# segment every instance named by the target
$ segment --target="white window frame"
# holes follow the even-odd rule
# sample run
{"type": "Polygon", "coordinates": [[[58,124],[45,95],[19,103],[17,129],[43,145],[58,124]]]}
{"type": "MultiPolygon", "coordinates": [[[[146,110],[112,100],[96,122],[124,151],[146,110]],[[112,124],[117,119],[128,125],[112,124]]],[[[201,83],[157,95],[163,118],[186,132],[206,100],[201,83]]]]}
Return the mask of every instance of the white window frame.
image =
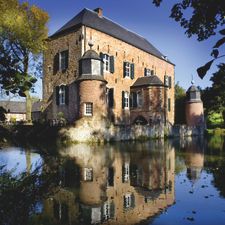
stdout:
{"type": "Polygon", "coordinates": [[[125,78],[128,77],[130,78],[131,76],[131,63],[127,62],[126,61],[125,68],[125,78]]]}
{"type": "Polygon", "coordinates": [[[146,68],[146,76],[151,76],[152,74],[151,69],[146,68]]]}
{"type": "Polygon", "coordinates": [[[104,69],[104,72],[110,72],[110,56],[107,54],[103,54],[104,69]]]}
{"type": "Polygon", "coordinates": [[[67,51],[66,50],[59,53],[59,70],[62,71],[67,69],[66,66],[66,57],[67,51]]]}
{"type": "Polygon", "coordinates": [[[84,181],[93,181],[93,169],[91,168],[84,168],[84,179],[83,177],[84,181]]]}
{"type": "Polygon", "coordinates": [[[59,98],[59,105],[65,105],[66,97],[66,86],[65,85],[61,85],[60,87],[59,85],[59,94],[58,92],[59,98]]]}
{"type": "Polygon", "coordinates": [[[87,116],[93,116],[93,103],[89,102],[85,102],[87,103],[84,103],[84,115],[87,116]]]}
{"type": "Polygon", "coordinates": [[[131,208],[132,204],[132,202],[131,193],[126,193],[124,196],[124,204],[125,208],[131,208]]]}
{"type": "Polygon", "coordinates": [[[129,92],[125,91],[124,94],[124,109],[129,109],[129,92]]]}
{"type": "Polygon", "coordinates": [[[129,163],[125,163],[124,166],[124,182],[128,182],[130,178],[130,167],[129,163]]]}

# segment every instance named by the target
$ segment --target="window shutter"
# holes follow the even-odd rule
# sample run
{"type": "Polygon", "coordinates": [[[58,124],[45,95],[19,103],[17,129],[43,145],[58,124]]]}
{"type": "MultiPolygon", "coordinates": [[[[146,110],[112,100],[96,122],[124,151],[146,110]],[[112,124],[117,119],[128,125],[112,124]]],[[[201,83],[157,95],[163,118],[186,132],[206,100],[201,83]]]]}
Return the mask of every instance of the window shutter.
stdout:
{"type": "Polygon", "coordinates": [[[109,107],[109,108],[113,108],[114,104],[114,89],[112,88],[110,88],[108,93],[109,107]]]}
{"type": "Polygon", "coordinates": [[[104,55],[101,51],[100,53],[100,57],[103,61],[104,55]]]}
{"type": "Polygon", "coordinates": [[[125,98],[125,93],[126,92],[122,91],[122,107],[124,110],[125,106],[125,101],[124,96],[125,98]]]}
{"type": "Polygon", "coordinates": [[[65,104],[68,105],[69,103],[69,87],[67,84],[65,87],[65,104]]]}
{"type": "Polygon", "coordinates": [[[110,56],[110,73],[114,73],[114,56],[110,56]]]}
{"type": "Polygon", "coordinates": [[[169,81],[169,88],[173,87],[172,86],[172,80],[171,76],[168,77],[169,81]]]}
{"type": "Polygon", "coordinates": [[[126,66],[127,62],[124,62],[123,65],[123,77],[127,76],[126,75],[126,66]]]}
{"type": "Polygon", "coordinates": [[[144,76],[147,76],[147,68],[144,68],[144,76]]]}
{"type": "Polygon", "coordinates": [[[53,75],[54,75],[58,72],[59,68],[59,53],[58,53],[54,56],[53,67],[53,75]]]}
{"type": "Polygon", "coordinates": [[[65,69],[69,68],[68,67],[69,61],[69,50],[67,50],[65,54],[65,69]]]}
{"type": "Polygon", "coordinates": [[[110,217],[111,219],[114,218],[115,214],[115,206],[113,200],[110,204],[110,217]]]}
{"type": "Polygon", "coordinates": [[[130,108],[133,108],[133,92],[131,92],[129,98],[129,104],[130,108]]]}
{"type": "Polygon", "coordinates": [[[133,94],[133,107],[136,108],[137,108],[137,93],[135,91],[133,94]]]}
{"type": "Polygon", "coordinates": [[[82,60],[80,60],[79,63],[79,74],[81,77],[82,73],[82,60]]]}
{"type": "Polygon", "coordinates": [[[59,105],[59,86],[56,86],[56,105],[59,105]]]}
{"type": "Polygon", "coordinates": [[[133,193],[131,195],[131,207],[134,208],[135,206],[135,197],[133,193]]]}
{"type": "Polygon", "coordinates": [[[134,64],[132,62],[131,67],[131,79],[134,79],[134,64]]]}

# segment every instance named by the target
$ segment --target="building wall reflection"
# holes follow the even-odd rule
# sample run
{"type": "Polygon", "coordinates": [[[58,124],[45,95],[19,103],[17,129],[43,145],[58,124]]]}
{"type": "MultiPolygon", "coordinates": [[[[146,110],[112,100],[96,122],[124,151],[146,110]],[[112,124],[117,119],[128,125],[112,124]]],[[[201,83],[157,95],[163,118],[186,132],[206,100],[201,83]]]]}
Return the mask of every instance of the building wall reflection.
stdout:
{"type": "Polygon", "coordinates": [[[175,156],[174,149],[168,144],[159,143],[154,146],[148,143],[143,144],[137,144],[132,147],[130,144],[128,149],[124,146],[98,146],[94,147],[81,144],[68,148],[60,153],[63,159],[59,171],[59,179],[60,189],[53,197],[45,201],[43,215],[50,218],[54,221],[66,224],[97,224],[101,223],[114,224],[135,224],[139,222],[155,215],[174,203],[174,184],[175,156]]]}

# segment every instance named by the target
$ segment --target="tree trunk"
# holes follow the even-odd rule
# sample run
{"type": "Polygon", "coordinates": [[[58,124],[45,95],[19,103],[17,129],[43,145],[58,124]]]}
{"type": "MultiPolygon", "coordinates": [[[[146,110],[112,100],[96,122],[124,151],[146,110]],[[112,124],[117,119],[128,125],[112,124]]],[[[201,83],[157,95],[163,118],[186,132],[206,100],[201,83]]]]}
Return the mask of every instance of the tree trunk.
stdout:
{"type": "MultiPolygon", "coordinates": [[[[26,92],[25,90],[26,100],[26,119],[28,123],[31,123],[32,121],[31,117],[32,105],[31,97],[28,89],[26,92]]],[[[24,62],[24,68],[25,76],[28,76],[28,72],[29,58],[29,52],[28,54],[26,50],[23,52],[25,53],[24,62]]]]}
{"type": "Polygon", "coordinates": [[[25,92],[26,98],[26,119],[28,123],[31,123],[32,122],[31,115],[32,106],[31,97],[29,91],[27,91],[25,92]]]}

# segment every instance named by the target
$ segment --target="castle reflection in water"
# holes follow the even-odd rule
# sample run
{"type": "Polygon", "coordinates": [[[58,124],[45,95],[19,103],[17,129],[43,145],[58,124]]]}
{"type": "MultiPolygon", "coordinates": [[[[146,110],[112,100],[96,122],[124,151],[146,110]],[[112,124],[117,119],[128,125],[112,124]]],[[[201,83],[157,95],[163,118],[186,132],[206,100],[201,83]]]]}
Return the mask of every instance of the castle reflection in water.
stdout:
{"type": "Polygon", "coordinates": [[[174,148],[168,144],[161,142],[153,142],[155,143],[126,144],[98,146],[90,146],[83,144],[76,145],[65,149],[61,149],[60,156],[55,163],[58,163],[58,181],[60,188],[58,192],[52,197],[44,201],[42,216],[49,218],[53,221],[64,224],[135,224],[147,219],[161,212],[174,203],[175,199],[174,192],[175,162],[175,157],[174,148]]]}

